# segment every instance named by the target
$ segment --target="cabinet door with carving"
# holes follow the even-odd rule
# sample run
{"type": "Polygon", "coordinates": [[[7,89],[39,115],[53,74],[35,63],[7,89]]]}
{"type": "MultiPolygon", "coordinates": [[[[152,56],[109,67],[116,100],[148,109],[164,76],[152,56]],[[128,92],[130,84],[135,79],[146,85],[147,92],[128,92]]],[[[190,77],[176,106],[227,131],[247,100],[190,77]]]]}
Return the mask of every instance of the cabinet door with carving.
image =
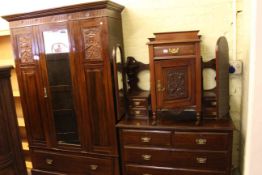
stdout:
{"type": "Polygon", "coordinates": [[[166,109],[172,109],[178,107],[189,107],[194,105],[195,99],[195,81],[194,68],[195,70],[194,63],[194,58],[180,58],[180,59],[160,61],[155,62],[156,91],[157,97],[157,110],[166,109]]]}
{"type": "Polygon", "coordinates": [[[48,141],[46,131],[47,131],[45,107],[43,101],[43,89],[40,69],[38,48],[36,42],[35,31],[33,27],[26,27],[24,28],[12,29],[12,37],[14,49],[16,66],[16,70],[17,74],[23,110],[27,132],[30,145],[46,145],[48,141]]]}

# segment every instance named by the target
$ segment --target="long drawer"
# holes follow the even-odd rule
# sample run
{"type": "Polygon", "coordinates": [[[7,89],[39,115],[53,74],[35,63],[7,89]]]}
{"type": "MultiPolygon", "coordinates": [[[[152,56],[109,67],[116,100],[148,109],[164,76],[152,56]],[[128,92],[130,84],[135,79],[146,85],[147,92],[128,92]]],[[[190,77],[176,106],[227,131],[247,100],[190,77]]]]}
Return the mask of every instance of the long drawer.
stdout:
{"type": "Polygon", "coordinates": [[[126,147],[123,151],[124,161],[127,163],[134,163],[146,165],[171,167],[178,168],[200,169],[205,170],[216,170],[225,171],[227,166],[228,161],[228,157],[227,152],[201,151],[195,151],[191,150],[181,151],[159,148],[150,148],[152,149],[146,148],[126,147]]]}
{"type": "Polygon", "coordinates": [[[225,173],[216,171],[208,171],[194,170],[178,169],[162,167],[143,166],[137,165],[133,165],[127,164],[125,167],[125,175],[225,175],[225,173]]]}
{"type": "Polygon", "coordinates": [[[228,150],[229,144],[229,134],[227,133],[222,133],[202,132],[175,132],[172,137],[173,137],[172,140],[174,147],[180,149],[194,149],[213,150],[228,150]]]}
{"type": "Polygon", "coordinates": [[[52,172],[44,171],[40,170],[32,169],[31,173],[33,174],[31,175],[67,175],[63,173],[52,172]]]}
{"type": "Polygon", "coordinates": [[[51,152],[34,151],[32,154],[33,165],[34,169],[37,169],[45,171],[50,171],[64,173],[69,175],[73,175],[77,174],[82,175],[88,174],[103,175],[113,175],[113,160],[109,159],[98,158],[88,157],[84,157],[68,155],[49,153],[51,152]]]}
{"type": "Polygon", "coordinates": [[[171,131],[160,131],[156,130],[152,131],[146,130],[130,130],[126,129],[121,131],[122,137],[121,135],[122,139],[123,145],[147,146],[161,146],[166,147],[171,146],[171,131]]]}

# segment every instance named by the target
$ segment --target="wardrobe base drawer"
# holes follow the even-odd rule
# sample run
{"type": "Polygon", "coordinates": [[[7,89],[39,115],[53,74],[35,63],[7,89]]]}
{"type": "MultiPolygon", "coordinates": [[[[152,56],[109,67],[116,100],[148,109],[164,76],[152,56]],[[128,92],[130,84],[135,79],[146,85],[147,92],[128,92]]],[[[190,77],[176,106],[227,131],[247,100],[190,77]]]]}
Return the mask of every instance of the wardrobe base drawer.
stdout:
{"type": "Polygon", "coordinates": [[[36,169],[47,171],[58,172],[62,174],[73,175],[77,174],[82,175],[87,175],[91,174],[100,175],[113,175],[114,168],[113,167],[113,159],[97,158],[89,157],[77,156],[60,154],[42,151],[33,151],[32,153],[32,157],[33,167],[36,169]]]}
{"type": "Polygon", "coordinates": [[[203,171],[197,170],[181,169],[177,169],[165,167],[158,167],[148,166],[132,165],[130,164],[125,166],[125,174],[123,175],[227,175],[223,172],[215,171],[203,171]]]}

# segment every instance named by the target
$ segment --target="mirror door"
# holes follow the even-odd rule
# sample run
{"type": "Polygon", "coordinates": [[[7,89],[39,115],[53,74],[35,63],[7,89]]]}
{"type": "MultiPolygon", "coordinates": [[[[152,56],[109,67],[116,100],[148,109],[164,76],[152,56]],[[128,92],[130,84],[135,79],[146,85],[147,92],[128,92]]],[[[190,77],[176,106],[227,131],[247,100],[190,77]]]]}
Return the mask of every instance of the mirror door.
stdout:
{"type": "Polygon", "coordinates": [[[75,104],[74,93],[72,71],[73,67],[72,60],[70,60],[70,45],[68,31],[66,24],[57,24],[55,25],[45,25],[40,27],[40,39],[42,43],[40,48],[41,52],[42,64],[45,86],[43,90],[44,92],[44,96],[47,100],[51,118],[51,122],[54,127],[54,137],[57,144],[62,145],[80,145],[79,139],[78,132],[77,116],[75,107],[78,106],[75,104]]]}

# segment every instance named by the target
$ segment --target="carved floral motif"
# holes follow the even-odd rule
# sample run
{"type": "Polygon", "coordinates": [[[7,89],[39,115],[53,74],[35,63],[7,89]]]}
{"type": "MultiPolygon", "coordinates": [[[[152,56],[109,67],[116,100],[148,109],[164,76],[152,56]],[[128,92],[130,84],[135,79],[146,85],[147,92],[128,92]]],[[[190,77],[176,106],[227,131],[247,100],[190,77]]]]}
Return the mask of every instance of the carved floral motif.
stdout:
{"type": "Polygon", "coordinates": [[[171,98],[177,99],[181,98],[185,98],[187,96],[186,87],[186,71],[184,70],[169,70],[167,73],[167,95],[171,98]]]}
{"type": "Polygon", "coordinates": [[[101,28],[96,27],[85,29],[83,31],[84,44],[85,52],[85,59],[90,60],[102,60],[101,50],[102,52],[101,45],[100,29],[101,28]]]}
{"type": "Polygon", "coordinates": [[[32,37],[29,35],[21,35],[23,36],[19,36],[18,39],[19,55],[22,63],[30,63],[34,61],[33,57],[32,46],[32,37]]]}

